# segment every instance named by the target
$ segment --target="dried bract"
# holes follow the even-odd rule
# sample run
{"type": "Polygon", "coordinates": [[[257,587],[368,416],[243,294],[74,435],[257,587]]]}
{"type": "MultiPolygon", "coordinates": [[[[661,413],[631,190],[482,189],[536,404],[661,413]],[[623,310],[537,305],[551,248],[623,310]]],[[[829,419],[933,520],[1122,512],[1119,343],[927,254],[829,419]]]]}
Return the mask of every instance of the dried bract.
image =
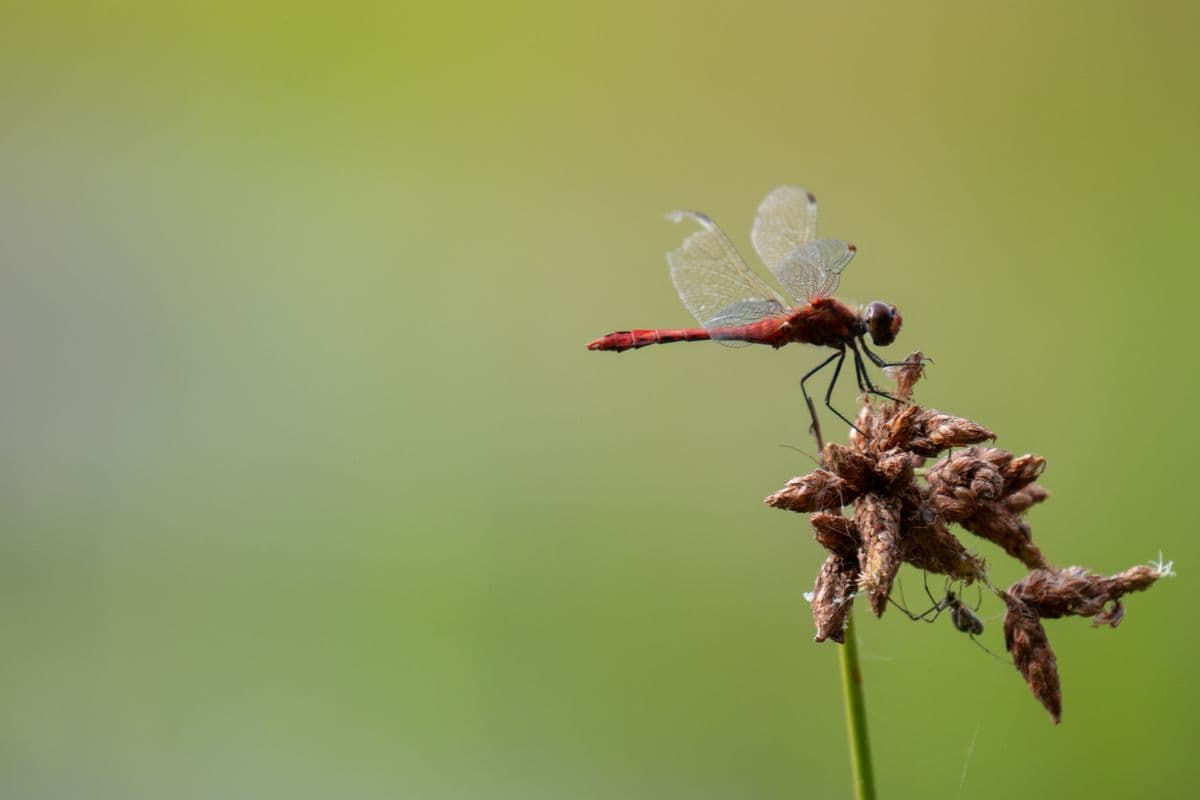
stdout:
{"type": "Polygon", "coordinates": [[[819,469],[811,473],[789,480],[782,489],[766,498],[764,502],[772,507],[804,513],[838,509],[855,500],[859,493],[852,489],[844,479],[823,469],[819,469]]]}
{"type": "Polygon", "coordinates": [[[985,427],[966,419],[946,414],[936,410],[924,410],[912,420],[913,436],[907,447],[910,451],[927,456],[933,456],[946,449],[956,447],[964,447],[995,439],[995,434],[985,427]]]}
{"type": "Polygon", "coordinates": [[[822,462],[826,468],[835,474],[857,493],[865,492],[875,484],[875,460],[866,454],[835,444],[831,443],[826,445],[822,453],[822,462]]]}
{"type": "MultiPolygon", "coordinates": [[[[1037,568],[1049,566],[1039,548],[1033,544],[1029,525],[1006,503],[1008,491],[1021,492],[1040,472],[1045,460],[1029,455],[1018,458],[1001,449],[972,447],[962,450],[942,459],[930,468],[927,477],[935,510],[944,519],[960,523],[967,530],[1000,546],[1009,554],[1027,566],[1037,568]]],[[[1035,493],[1024,494],[1014,504],[1020,511],[1030,506],[1035,493]]]]}
{"type": "Polygon", "coordinates": [[[969,583],[986,578],[985,562],[968,551],[940,520],[935,520],[931,525],[920,527],[910,527],[906,529],[900,545],[903,561],[928,572],[946,575],[951,578],[969,583]]]}
{"type": "Polygon", "coordinates": [[[897,384],[896,397],[905,402],[911,400],[913,389],[918,380],[924,376],[924,366],[925,360],[921,351],[916,351],[908,356],[903,363],[886,369],[887,374],[895,380],[897,384]]]}
{"type": "Polygon", "coordinates": [[[1025,679],[1034,696],[1042,703],[1057,725],[1061,720],[1062,699],[1056,659],[1037,613],[1011,596],[1007,601],[1008,606],[1004,620],[1005,644],[1013,659],[1014,664],[1025,679]]]}
{"type": "Polygon", "coordinates": [[[828,638],[840,643],[844,643],[844,633],[859,575],[857,562],[831,553],[818,573],[814,586],[812,601],[812,613],[817,632],[813,640],[820,642],[828,638]]]}
{"type": "Polygon", "coordinates": [[[809,519],[814,532],[814,538],[828,551],[856,564],[858,563],[858,552],[861,541],[857,527],[853,521],[838,514],[823,512],[816,512],[809,519]]]}
{"type": "Polygon", "coordinates": [[[884,496],[872,492],[862,496],[856,504],[854,520],[862,539],[862,548],[859,554],[860,574],[859,587],[867,593],[872,609],[877,616],[881,616],[886,608],[894,579],[901,563],[900,528],[900,502],[897,498],[884,496]]]}
{"type": "Polygon", "coordinates": [[[1018,514],[1022,513],[1033,505],[1045,501],[1049,496],[1049,492],[1038,484],[1032,484],[1003,497],[1003,505],[1009,510],[1018,514]]]}
{"type": "Polygon", "coordinates": [[[1119,606],[1119,599],[1125,594],[1145,590],[1160,578],[1171,573],[1161,564],[1136,566],[1118,574],[1106,577],[1092,573],[1081,567],[1073,566],[1062,569],[1040,569],[1030,572],[1027,576],[1010,587],[1008,594],[1031,608],[1042,618],[1059,618],[1066,615],[1099,618],[1098,624],[1106,624],[1116,627],[1124,616],[1124,611],[1119,606]],[[1113,608],[1105,610],[1110,603],[1113,608]]]}

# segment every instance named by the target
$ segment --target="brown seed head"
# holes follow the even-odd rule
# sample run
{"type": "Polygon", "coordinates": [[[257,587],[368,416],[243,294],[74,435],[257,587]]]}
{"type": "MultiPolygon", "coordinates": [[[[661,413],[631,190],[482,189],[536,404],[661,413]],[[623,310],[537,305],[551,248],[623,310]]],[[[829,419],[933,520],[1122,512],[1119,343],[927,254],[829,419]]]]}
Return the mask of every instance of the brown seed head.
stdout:
{"type": "Polygon", "coordinates": [[[861,542],[857,527],[852,520],[838,514],[818,512],[811,515],[810,520],[816,541],[829,552],[857,565],[858,561],[858,552],[861,542]]]}
{"type": "Polygon", "coordinates": [[[1049,491],[1037,484],[1031,484],[1019,490],[1005,496],[1002,504],[1009,510],[1019,515],[1033,505],[1045,501],[1049,496],[1049,491]]]}
{"type": "Polygon", "coordinates": [[[948,576],[969,583],[986,577],[985,561],[971,553],[951,534],[940,520],[935,520],[931,525],[920,527],[906,527],[901,540],[901,552],[903,561],[925,571],[948,576]]]}
{"type": "Polygon", "coordinates": [[[1048,711],[1057,725],[1061,720],[1062,698],[1056,660],[1043,627],[1037,614],[1014,598],[1009,598],[1004,621],[1004,627],[1006,648],[1012,656],[1014,664],[1023,676],[1032,692],[1048,711]]]}
{"type": "Polygon", "coordinates": [[[1036,456],[1026,456],[1016,459],[1009,452],[994,448],[971,447],[957,452],[938,461],[927,473],[932,506],[942,518],[962,524],[967,530],[1000,546],[1010,555],[1032,568],[1048,567],[1045,557],[1032,541],[1030,527],[1017,514],[1045,496],[1044,490],[1035,490],[1027,484],[1040,473],[1045,461],[1036,456]],[[1010,485],[1023,494],[1009,506],[1005,492],[1010,485]]]}
{"type": "Polygon", "coordinates": [[[994,439],[996,434],[985,427],[964,418],[952,416],[936,410],[927,409],[921,411],[912,422],[913,436],[907,447],[910,451],[929,456],[933,456],[948,448],[963,447],[994,439]]]}
{"type": "Polygon", "coordinates": [[[1010,459],[1000,467],[1005,481],[1004,491],[1005,495],[1010,495],[1023,489],[1039,477],[1044,470],[1046,463],[1044,458],[1033,454],[1028,454],[1010,459]]]}
{"type": "Polygon", "coordinates": [[[858,494],[841,478],[826,470],[818,469],[811,473],[789,480],[782,489],[767,497],[764,502],[772,507],[804,513],[838,509],[854,500],[858,494]]]}
{"type": "Polygon", "coordinates": [[[874,471],[875,459],[867,454],[833,443],[826,445],[822,454],[822,462],[828,470],[834,473],[857,492],[867,491],[874,483],[874,471]]]}
{"type": "Polygon", "coordinates": [[[915,466],[914,459],[911,455],[898,449],[894,449],[885,454],[876,464],[874,470],[877,483],[885,493],[896,494],[913,483],[915,466]]]}
{"type": "Polygon", "coordinates": [[[844,633],[858,579],[857,563],[830,553],[817,575],[812,596],[812,614],[817,631],[814,641],[821,642],[828,638],[840,643],[844,643],[844,633]]]}
{"type": "Polygon", "coordinates": [[[1155,564],[1137,566],[1109,577],[1094,574],[1081,567],[1073,566],[1060,569],[1036,569],[1009,588],[1009,595],[1035,611],[1041,618],[1060,618],[1068,615],[1098,618],[1097,624],[1107,624],[1115,627],[1125,615],[1118,603],[1124,594],[1145,590],[1161,577],[1172,574],[1169,565],[1155,564]],[[1105,609],[1111,603],[1113,607],[1105,609]]]}
{"type": "Polygon", "coordinates": [[[900,502],[898,498],[884,496],[871,492],[860,497],[855,506],[854,520],[862,539],[862,548],[859,554],[860,570],[859,587],[867,593],[872,609],[877,616],[881,616],[885,609],[895,576],[901,563],[900,532],[900,502]]]}

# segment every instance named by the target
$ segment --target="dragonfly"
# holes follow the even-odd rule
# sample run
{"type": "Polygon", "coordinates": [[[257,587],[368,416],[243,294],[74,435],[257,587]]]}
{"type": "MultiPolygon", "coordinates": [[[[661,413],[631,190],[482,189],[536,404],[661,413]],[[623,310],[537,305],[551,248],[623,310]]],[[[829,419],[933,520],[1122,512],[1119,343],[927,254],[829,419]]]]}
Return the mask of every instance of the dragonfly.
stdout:
{"type": "Polygon", "coordinates": [[[656,344],[712,340],[731,347],[762,343],[777,349],[793,341],[833,349],[833,353],[803,376],[799,382],[812,419],[812,430],[821,446],[816,409],[806,387],[807,381],[833,362],[835,368],[823,399],[827,408],[853,428],[854,423],[834,407],[831,398],[848,352],[852,354],[859,391],[895,400],[872,383],[863,359],[863,353],[879,368],[894,366],[867,347],[866,336],[879,348],[893,343],[901,328],[902,317],[896,306],[878,300],[856,309],[834,298],[842,273],[858,251],[854,244],[845,240],[816,237],[817,203],[813,194],[800,186],[785,185],[773,189],[759,205],[750,236],[755,250],[779,283],[797,302],[790,301],[749,268],[727,236],[707,215],[692,211],[672,211],[667,218],[675,222],[692,221],[700,227],[667,255],[669,272],[680,299],[702,327],[675,329],[640,329],[617,331],[588,342],[587,349],[620,352],[656,344]]]}

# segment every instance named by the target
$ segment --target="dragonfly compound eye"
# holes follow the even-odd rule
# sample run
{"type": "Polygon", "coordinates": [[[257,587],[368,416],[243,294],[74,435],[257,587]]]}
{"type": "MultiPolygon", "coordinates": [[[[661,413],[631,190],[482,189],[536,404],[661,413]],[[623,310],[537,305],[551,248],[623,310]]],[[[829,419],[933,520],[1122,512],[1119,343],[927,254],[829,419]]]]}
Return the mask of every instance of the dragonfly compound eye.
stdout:
{"type": "Polygon", "coordinates": [[[874,301],[867,306],[866,320],[869,333],[874,344],[878,346],[886,346],[893,342],[901,327],[902,317],[894,305],[890,305],[880,301],[874,301]]]}

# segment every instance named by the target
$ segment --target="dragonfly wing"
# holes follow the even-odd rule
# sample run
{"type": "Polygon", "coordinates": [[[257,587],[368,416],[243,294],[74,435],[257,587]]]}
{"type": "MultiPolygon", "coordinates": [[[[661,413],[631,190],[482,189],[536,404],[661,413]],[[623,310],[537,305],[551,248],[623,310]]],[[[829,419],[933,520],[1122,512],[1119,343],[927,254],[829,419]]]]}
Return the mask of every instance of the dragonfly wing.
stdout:
{"type": "Polygon", "coordinates": [[[841,273],[854,257],[857,249],[851,242],[833,239],[817,239],[790,251],[773,269],[774,274],[783,286],[796,297],[810,300],[816,297],[832,295],[839,283],[841,273]]]}
{"type": "Polygon", "coordinates": [[[759,206],[751,234],[751,239],[758,254],[768,268],[775,270],[787,254],[816,238],[817,204],[815,197],[803,187],[785,185],[772,190],[759,206]]]}
{"type": "Polygon", "coordinates": [[[745,324],[782,313],[787,305],[783,298],[747,267],[730,241],[709,217],[696,212],[676,211],[668,216],[675,222],[691,218],[702,228],[688,236],[680,246],[667,254],[670,273],[681,300],[700,324],[706,328],[723,327],[745,324]]]}
{"type": "Polygon", "coordinates": [[[780,316],[787,310],[774,300],[749,300],[739,302],[717,312],[706,326],[710,331],[713,340],[727,346],[738,347],[751,343],[743,340],[729,338],[721,333],[721,329],[734,328],[756,322],[768,317],[780,316]]]}

